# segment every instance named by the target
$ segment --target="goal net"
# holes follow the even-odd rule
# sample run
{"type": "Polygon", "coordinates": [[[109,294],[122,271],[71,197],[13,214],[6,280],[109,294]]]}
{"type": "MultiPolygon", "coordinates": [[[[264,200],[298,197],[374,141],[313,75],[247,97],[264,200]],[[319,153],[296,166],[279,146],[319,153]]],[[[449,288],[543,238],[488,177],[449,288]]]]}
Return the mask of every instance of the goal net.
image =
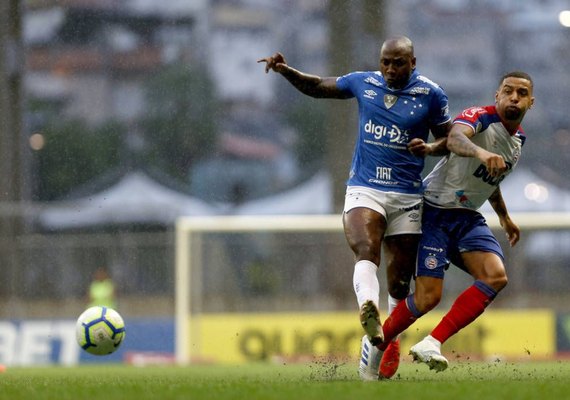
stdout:
{"type": "MultiPolygon", "coordinates": [[[[303,215],[299,216],[241,216],[185,217],[178,220],[176,226],[176,267],[175,294],[176,358],[178,363],[264,361],[282,357],[299,359],[305,357],[357,354],[362,331],[358,323],[356,299],[352,288],[353,256],[344,237],[340,215],[303,215]]],[[[526,233],[570,231],[570,217],[564,214],[542,213],[538,214],[515,214],[511,217],[526,233]]],[[[471,279],[466,274],[447,273],[445,298],[453,299],[471,279]]],[[[477,337],[480,333],[462,335],[472,342],[456,345],[471,352],[481,351],[477,337]]],[[[502,242],[508,261],[519,263],[529,257],[525,249],[516,258],[506,242],[502,242]]],[[[525,309],[526,318],[550,324],[551,314],[534,314],[525,309]]],[[[488,215],[487,220],[493,229],[500,229],[496,215],[488,215]]],[[[384,269],[380,267],[381,296],[386,294],[384,269]]],[[[509,321],[509,316],[499,315],[498,320],[509,321]]],[[[545,348],[537,351],[547,353],[553,349],[545,348]]],[[[497,233],[497,238],[503,240],[504,234],[497,233]]],[[[418,328],[417,335],[426,333],[418,328]]],[[[434,311],[434,319],[441,315],[434,311]]]]}

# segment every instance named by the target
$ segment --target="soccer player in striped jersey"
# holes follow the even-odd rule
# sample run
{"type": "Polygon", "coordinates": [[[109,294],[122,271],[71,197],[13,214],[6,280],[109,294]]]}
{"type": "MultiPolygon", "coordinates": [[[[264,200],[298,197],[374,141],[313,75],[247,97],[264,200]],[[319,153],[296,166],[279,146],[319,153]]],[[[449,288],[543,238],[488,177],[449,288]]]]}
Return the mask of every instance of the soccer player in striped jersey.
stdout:
{"type": "Polygon", "coordinates": [[[289,66],[281,52],[259,60],[266,63],[265,70],[279,73],[301,92],[312,97],[343,99],[356,98],[359,109],[359,128],[347,185],[343,221],[346,239],[355,256],[353,284],[360,310],[360,320],[365,332],[362,343],[359,371],[361,378],[367,380],[379,379],[378,367],[382,377],[391,377],[398,368],[400,356],[398,338],[392,341],[381,362],[379,350],[373,344],[382,343],[383,336],[379,313],[379,284],[377,276],[382,247],[387,266],[387,283],[389,295],[389,311],[409,294],[410,281],[414,271],[417,249],[421,231],[422,187],[421,176],[425,155],[442,155],[446,153],[445,138],[451,124],[447,96],[441,87],[418,72],[411,39],[402,36],[387,39],[380,48],[379,71],[354,72],[338,77],[321,77],[304,73],[289,66]],[[429,132],[437,139],[428,144],[429,132]]]}
{"type": "MultiPolygon", "coordinates": [[[[527,73],[517,71],[508,73],[502,77],[495,95],[495,105],[468,108],[455,118],[446,144],[451,153],[441,160],[425,179],[424,208],[422,222],[423,235],[419,245],[415,287],[415,292],[399,303],[382,325],[386,341],[402,332],[417,319],[434,308],[442,297],[444,273],[451,262],[473,276],[473,284],[459,295],[448,312],[428,336],[411,348],[410,353],[416,361],[425,363],[438,372],[447,369],[448,361],[441,353],[441,345],[453,335],[476,319],[507,284],[507,277],[502,249],[478,210],[487,199],[496,213],[511,245],[515,245],[520,237],[519,227],[511,220],[500,190],[500,184],[512,171],[518,163],[525,138],[521,123],[526,113],[534,103],[532,79],[527,73]]],[[[378,346],[381,351],[386,348],[386,342],[378,346]]]]}

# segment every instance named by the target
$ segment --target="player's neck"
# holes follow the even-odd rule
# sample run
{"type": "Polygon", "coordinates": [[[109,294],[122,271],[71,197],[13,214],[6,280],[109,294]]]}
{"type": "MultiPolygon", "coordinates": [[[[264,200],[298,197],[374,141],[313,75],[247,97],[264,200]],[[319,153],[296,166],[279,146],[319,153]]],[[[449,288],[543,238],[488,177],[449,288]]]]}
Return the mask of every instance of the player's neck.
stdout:
{"type": "Polygon", "coordinates": [[[506,121],[506,120],[502,118],[502,123],[503,125],[511,136],[515,134],[517,132],[520,125],[521,120],[513,121],[506,121]]]}
{"type": "Polygon", "coordinates": [[[513,135],[517,132],[520,125],[522,121],[522,117],[516,120],[509,120],[497,110],[498,113],[501,120],[501,122],[507,131],[511,136],[513,135]]]}

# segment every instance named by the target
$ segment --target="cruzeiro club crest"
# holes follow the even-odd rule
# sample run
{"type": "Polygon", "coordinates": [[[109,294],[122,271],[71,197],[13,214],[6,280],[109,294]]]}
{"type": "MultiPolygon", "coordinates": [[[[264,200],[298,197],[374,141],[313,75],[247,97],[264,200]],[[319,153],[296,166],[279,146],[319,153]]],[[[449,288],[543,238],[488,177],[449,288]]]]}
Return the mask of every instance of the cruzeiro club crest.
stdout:
{"type": "Polygon", "coordinates": [[[397,96],[389,94],[385,94],[384,97],[384,103],[387,109],[390,109],[396,102],[398,98],[397,96]]]}

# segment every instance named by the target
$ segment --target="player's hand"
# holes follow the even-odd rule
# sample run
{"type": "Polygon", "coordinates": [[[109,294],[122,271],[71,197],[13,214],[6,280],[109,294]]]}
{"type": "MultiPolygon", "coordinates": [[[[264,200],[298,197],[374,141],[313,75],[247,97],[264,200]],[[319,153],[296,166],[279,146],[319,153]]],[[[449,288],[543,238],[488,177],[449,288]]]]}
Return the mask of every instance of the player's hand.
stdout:
{"type": "Polygon", "coordinates": [[[257,63],[266,62],[265,71],[267,74],[271,70],[279,73],[285,70],[287,66],[287,63],[284,57],[280,52],[276,52],[273,56],[267,57],[257,60],[257,63]]]}
{"type": "Polygon", "coordinates": [[[428,144],[423,140],[418,138],[414,138],[409,142],[407,147],[408,149],[413,155],[421,157],[425,157],[425,156],[430,154],[431,150],[429,144],[428,144]]]}
{"type": "Polygon", "coordinates": [[[489,152],[486,153],[482,161],[484,162],[488,172],[492,177],[499,177],[507,170],[507,166],[503,157],[497,154],[489,152]]]}
{"type": "Polygon", "coordinates": [[[502,226],[506,233],[507,238],[511,247],[516,245],[520,239],[520,229],[518,225],[513,222],[509,217],[505,219],[500,221],[501,226],[502,226]]]}

